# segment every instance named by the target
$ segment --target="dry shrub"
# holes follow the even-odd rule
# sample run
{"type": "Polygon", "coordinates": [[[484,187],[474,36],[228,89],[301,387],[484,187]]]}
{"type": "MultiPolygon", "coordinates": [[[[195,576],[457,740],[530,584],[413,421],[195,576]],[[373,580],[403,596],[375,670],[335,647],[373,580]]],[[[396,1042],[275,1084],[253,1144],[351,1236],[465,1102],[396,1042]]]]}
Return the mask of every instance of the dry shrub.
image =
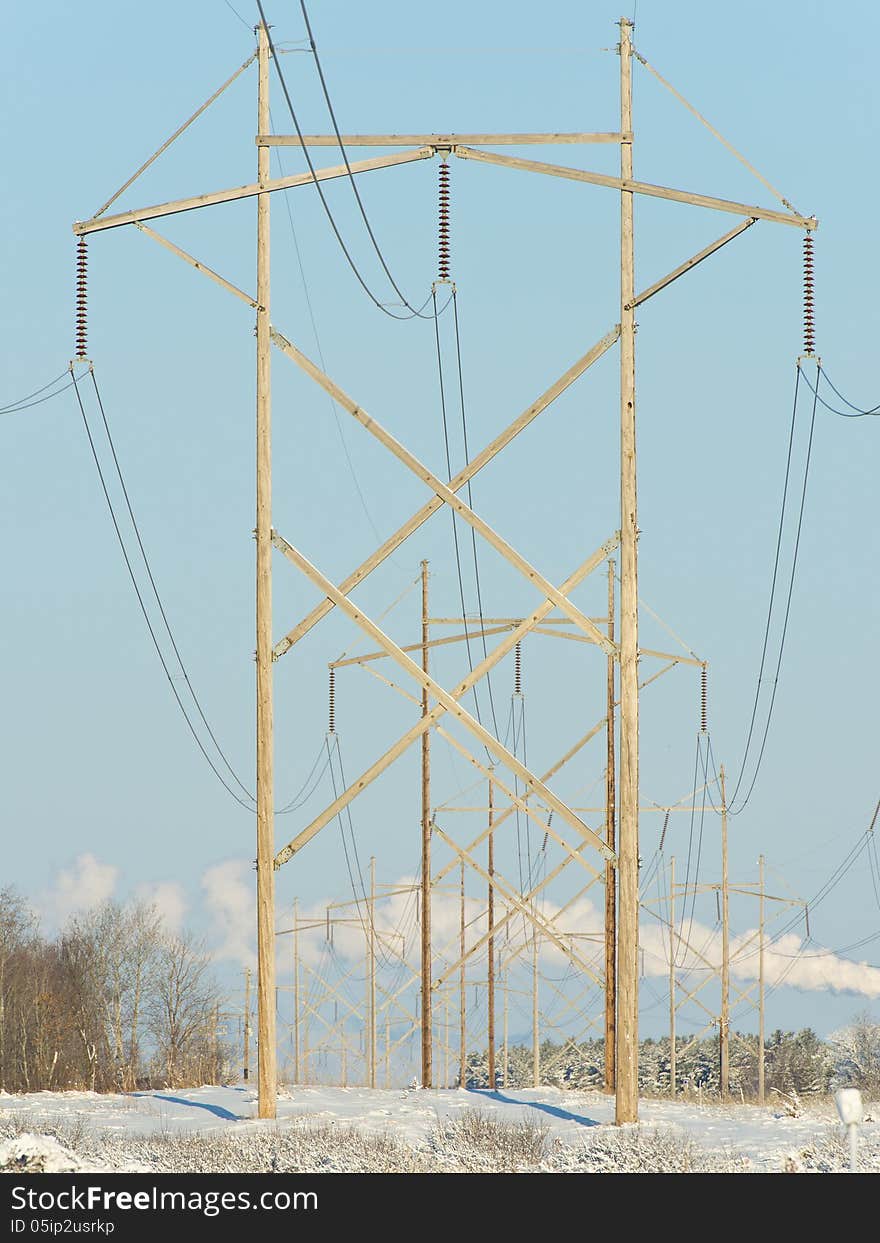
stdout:
{"type": "Polygon", "coordinates": [[[470,1172],[511,1172],[540,1166],[548,1151],[548,1129],[528,1118],[512,1123],[499,1121],[478,1110],[467,1110],[457,1117],[438,1123],[428,1142],[429,1148],[446,1168],[470,1172]]]}
{"type": "Polygon", "coordinates": [[[557,1172],[582,1173],[728,1173],[746,1172],[751,1168],[749,1160],[733,1153],[713,1152],[702,1149],[689,1137],[668,1129],[635,1126],[614,1130],[604,1127],[597,1127],[587,1143],[578,1148],[560,1147],[548,1158],[547,1167],[557,1172]]]}

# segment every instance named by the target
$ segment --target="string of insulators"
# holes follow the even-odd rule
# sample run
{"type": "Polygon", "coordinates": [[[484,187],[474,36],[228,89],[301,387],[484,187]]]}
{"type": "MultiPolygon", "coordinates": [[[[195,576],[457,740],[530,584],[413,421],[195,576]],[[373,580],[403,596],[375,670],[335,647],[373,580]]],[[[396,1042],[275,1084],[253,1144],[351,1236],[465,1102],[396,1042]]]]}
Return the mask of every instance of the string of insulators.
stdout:
{"type": "Polygon", "coordinates": [[[814,241],[812,233],[808,231],[804,236],[803,247],[803,307],[804,329],[804,354],[808,356],[814,356],[815,352],[814,288],[814,255],[813,251],[814,241]]]}
{"type": "Polygon", "coordinates": [[[85,236],[81,236],[77,242],[76,253],[76,287],[75,310],[75,355],[77,359],[85,359],[87,355],[87,245],[85,236]]]}
{"type": "Polygon", "coordinates": [[[449,166],[444,158],[439,165],[439,185],[438,266],[438,279],[447,282],[450,278],[450,246],[449,233],[450,187],[449,183],[450,173],[449,166]]]}
{"type": "Polygon", "coordinates": [[[669,822],[670,812],[671,811],[667,810],[665,816],[660,838],[659,849],[662,852],[669,822]]]}
{"type": "Polygon", "coordinates": [[[331,735],[335,733],[335,669],[331,666],[329,670],[328,709],[328,731],[331,735]]]}
{"type": "Polygon", "coordinates": [[[705,734],[707,731],[707,670],[705,665],[701,667],[701,733],[705,734]]]}
{"type": "Polygon", "coordinates": [[[521,643],[517,642],[515,646],[514,685],[514,694],[518,696],[522,694],[522,670],[521,643]]]}

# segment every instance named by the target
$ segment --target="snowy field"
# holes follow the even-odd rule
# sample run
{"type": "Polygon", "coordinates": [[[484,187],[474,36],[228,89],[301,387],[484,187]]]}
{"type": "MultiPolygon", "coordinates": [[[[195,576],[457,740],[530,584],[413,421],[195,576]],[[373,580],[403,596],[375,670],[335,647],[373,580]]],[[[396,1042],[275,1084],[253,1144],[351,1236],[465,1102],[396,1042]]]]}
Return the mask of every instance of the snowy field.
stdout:
{"type": "MultiPolygon", "coordinates": [[[[0,1093],[0,1170],[175,1172],[489,1171],[574,1172],[833,1172],[848,1168],[846,1149],[832,1103],[804,1104],[800,1116],[790,1117],[783,1105],[764,1107],[642,1100],[639,1127],[613,1127],[614,1099],[600,1094],[552,1089],[485,1091],[304,1087],[281,1091],[277,1122],[257,1121],[255,1091],[242,1086],[110,1095],[85,1092],[0,1093]]],[[[860,1170],[880,1171],[880,1106],[867,1104],[859,1151],[860,1170]]]]}

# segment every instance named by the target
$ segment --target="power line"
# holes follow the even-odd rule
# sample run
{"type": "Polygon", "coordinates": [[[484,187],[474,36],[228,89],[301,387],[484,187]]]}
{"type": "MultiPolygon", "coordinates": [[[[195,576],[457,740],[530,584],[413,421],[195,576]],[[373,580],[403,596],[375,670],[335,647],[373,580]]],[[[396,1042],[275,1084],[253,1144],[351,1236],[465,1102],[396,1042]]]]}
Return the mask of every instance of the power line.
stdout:
{"type": "Polygon", "coordinates": [[[756,688],[748,733],[738,778],[730,803],[735,803],[744,773],[755,726],[760,695],[761,686],[767,653],[780,557],[784,525],[785,512],[791,468],[798,402],[798,392],[801,373],[799,365],[796,370],[796,379],[791,418],[784,482],[769,601],[756,688]]]}
{"type": "Polygon", "coordinates": [[[0,414],[7,415],[17,414],[25,410],[39,405],[52,399],[68,389],[72,386],[72,382],[62,386],[54,392],[36,400],[10,408],[0,410],[0,414]]]}
{"type": "Polygon", "coordinates": [[[691,802],[688,847],[685,874],[684,891],[685,897],[682,906],[681,931],[682,933],[686,916],[687,892],[690,880],[691,859],[692,855],[695,817],[696,809],[695,803],[699,770],[700,738],[698,733],[696,741],[694,771],[692,787],[693,795],[691,802]]]}
{"type": "MultiPolygon", "coordinates": [[[[341,841],[353,897],[355,902],[355,907],[365,935],[367,935],[366,923],[361,913],[361,900],[365,903],[369,909],[362,873],[358,866],[358,877],[360,881],[361,895],[359,895],[355,880],[350,856],[346,839],[344,824],[340,810],[337,816],[341,841]]],[[[332,759],[333,749],[338,750],[338,736],[334,735],[335,748],[331,749],[329,734],[325,740],[330,770],[331,782],[335,802],[338,796],[336,780],[332,759]]],[[[345,789],[344,775],[340,774],[342,783],[345,789]]]]}
{"type": "MultiPolygon", "coordinates": [[[[439,319],[437,315],[437,297],[435,288],[432,292],[435,313],[433,317],[434,321],[439,390],[446,462],[448,480],[453,477],[451,458],[442,352],[439,331],[439,319]]],[[[455,557],[466,649],[469,671],[473,673],[473,663],[467,617],[458,533],[457,516],[454,509],[450,507],[455,557]]],[[[471,689],[474,701],[475,712],[478,722],[482,724],[477,687],[475,682],[471,689]]],[[[489,752],[484,746],[488,757],[489,752]]]]}
{"type": "MultiPolygon", "coordinates": [[[[879,800],[869,829],[862,833],[855,844],[816,892],[812,899],[805,904],[806,909],[814,911],[840,883],[853,867],[861,854],[873,840],[872,830],[880,808],[879,800]]],[[[802,913],[799,911],[783,925],[776,935],[776,940],[780,939],[793,929],[802,920],[802,913]]],[[[741,960],[753,957],[758,953],[757,949],[741,956],[741,960]]],[[[806,944],[813,938],[808,938],[806,944]]]]}
{"type": "Polygon", "coordinates": [[[847,418],[880,417],[880,404],[870,408],[862,408],[849,401],[843,394],[832,382],[822,366],[817,365],[817,380],[815,388],[804,374],[804,381],[814,393],[821,404],[832,413],[847,418]],[[820,396],[818,392],[819,383],[822,378],[841,401],[850,408],[851,413],[838,409],[831,405],[820,396]]]}
{"type": "MultiPolygon", "coordinates": [[[[705,818],[708,780],[707,764],[708,760],[708,746],[705,754],[702,754],[702,749],[700,745],[700,736],[698,735],[697,743],[698,753],[702,759],[702,773],[703,777],[698,841],[695,865],[690,919],[688,929],[687,942],[690,942],[693,926],[697,889],[699,882],[705,818]]],[[[685,891],[685,900],[684,905],[686,905],[687,896],[685,891]]]]}
{"type": "Polygon", "coordinates": [[[391,284],[403,303],[414,315],[419,316],[420,312],[411,306],[400,289],[391,272],[379,246],[369,220],[355,180],[343,142],[321,64],[304,0],[300,0],[300,5],[307,32],[310,48],[313,55],[323,94],[352,189],[362,218],[371,242],[382,267],[391,284]]]}
{"type": "MultiPolygon", "coordinates": [[[[326,373],[327,369],[318,330],[312,301],[290,203],[289,191],[284,191],[283,198],[290,227],[307,309],[321,368],[326,373]]],[[[368,506],[357,475],[343,430],[337,407],[333,399],[328,395],[328,400],[351,477],[362,508],[375,538],[381,542],[381,536],[368,506]]],[[[282,176],[286,175],[280,150],[276,148],[276,160],[282,176]]],[[[388,558],[395,567],[402,570],[402,566],[392,556],[388,558]]]]}
{"type": "Polygon", "coordinates": [[[176,658],[197,711],[225,767],[242,792],[253,801],[254,796],[241,781],[230,764],[202,708],[181,655],[160,596],[135,516],[114,443],[105,409],[98,386],[94,368],[90,368],[90,373],[108,443],[110,447],[115,469],[151,588],[176,658]]]}
{"type": "Polygon", "coordinates": [[[317,789],[329,765],[329,757],[325,760],[324,764],[307,793],[304,793],[309,786],[324,753],[325,749],[322,742],[315,760],[309,773],[296,795],[286,804],[276,810],[275,815],[289,814],[299,809],[309,801],[317,789]]]}
{"type": "Polygon", "coordinates": [[[217,778],[234,800],[249,811],[253,811],[252,805],[244,801],[226,781],[209,754],[196,729],[180,696],[159,643],[134,571],[109,491],[79,389],[78,381],[74,375],[73,385],[93,459],[97,469],[101,485],[128,573],[153,644],[176,701],[196,744],[217,778]]]}
{"type": "MultiPolygon", "coordinates": [[[[759,774],[766,746],[776,698],[788,626],[799,552],[816,417],[817,405],[817,394],[814,394],[801,493],[797,521],[796,531],[783,624],[770,701],[759,753],[750,785],[744,800],[732,814],[740,814],[748,804],[759,774]]],[[[745,756],[737,785],[738,790],[744,772],[745,756]]]]}
{"type": "Polygon", "coordinates": [[[224,0],[224,4],[247,29],[252,30],[251,26],[234,7],[230,2],[230,0],[224,0]]]}
{"type": "MultiPolygon", "coordinates": [[[[349,829],[357,871],[361,881],[365,901],[366,893],[363,878],[363,869],[359,857],[356,838],[354,832],[351,811],[351,805],[349,802],[346,807],[349,829]]],[[[347,788],[340,747],[339,735],[335,733],[335,748],[343,789],[347,788]]]]}
{"type": "MultiPolygon", "coordinates": [[[[0,413],[13,412],[17,407],[28,408],[24,403],[30,403],[31,399],[36,397],[58,383],[70,374],[70,367],[68,366],[57,376],[47,383],[35,390],[13,401],[0,406],[0,413]]],[[[65,388],[71,386],[72,381],[69,381],[65,388]]],[[[50,397],[56,395],[50,393],[50,397]]]]}
{"type": "Polygon", "coordinates": [[[833,949],[828,949],[808,954],[800,951],[796,954],[790,955],[771,948],[771,952],[777,957],[798,960],[810,960],[841,955],[872,943],[880,938],[880,930],[846,946],[833,949]]]}
{"type": "MultiPolygon", "coordinates": [[[[470,460],[465,397],[464,392],[459,320],[456,289],[453,285],[452,299],[461,417],[464,459],[467,464],[470,460]]],[[[489,659],[486,640],[476,535],[475,529],[471,526],[471,537],[477,602],[484,659],[489,659]]],[[[491,672],[487,672],[486,677],[488,695],[494,730],[497,738],[498,731],[491,677],[491,672]]],[[[466,485],[469,507],[473,510],[472,484],[470,477],[466,485]]]]}
{"type": "MultiPolygon", "coordinates": [[[[367,895],[354,829],[350,802],[345,808],[348,825],[349,840],[354,861],[353,871],[345,836],[344,824],[341,810],[337,817],[353,895],[358,915],[366,936],[367,932],[366,922],[360,914],[360,903],[363,902],[365,908],[369,913],[370,926],[375,934],[375,913],[371,902],[367,895]],[[360,882],[361,895],[359,898],[355,882],[355,874],[360,882]]],[[[334,742],[333,750],[339,769],[340,779],[343,790],[347,787],[340,746],[339,735],[334,732],[333,736],[334,742]]],[[[379,956],[385,965],[389,967],[390,961],[378,937],[376,941],[379,956]]],[[[337,795],[337,789],[333,765],[331,761],[330,769],[335,802],[337,795]]],[[[328,754],[331,754],[329,736],[327,740],[328,754]]]]}
{"type": "MultiPolygon", "coordinates": [[[[266,20],[261,0],[256,1],[266,33],[269,48],[293,123],[314,185],[331,228],[353,273],[361,286],[376,307],[391,318],[403,320],[421,316],[421,312],[429,299],[417,311],[403,298],[403,303],[411,313],[404,315],[399,315],[392,311],[376,297],[360,272],[344,240],[331,211],[321,183],[318,177],[308,148],[303,141],[303,134],[281,66],[266,20]]],[[[351,177],[351,171],[346,155],[345,162],[351,177]]],[[[395,289],[402,298],[403,296],[392,280],[395,289]]]]}

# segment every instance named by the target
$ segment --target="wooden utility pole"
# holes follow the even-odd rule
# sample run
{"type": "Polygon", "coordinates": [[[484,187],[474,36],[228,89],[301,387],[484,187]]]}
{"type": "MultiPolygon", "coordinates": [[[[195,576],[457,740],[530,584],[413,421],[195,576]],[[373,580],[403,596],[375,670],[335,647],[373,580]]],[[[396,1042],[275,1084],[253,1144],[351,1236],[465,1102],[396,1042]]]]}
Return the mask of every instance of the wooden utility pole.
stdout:
{"type": "Polygon", "coordinates": [[[758,1045],[758,1101],[762,1106],[765,1102],[765,990],[764,967],[764,920],[765,916],[764,905],[764,857],[762,854],[759,858],[759,1022],[758,1045]]]}
{"type": "Polygon", "coordinates": [[[459,939],[459,955],[461,963],[459,983],[459,1050],[460,1056],[459,1079],[459,1087],[463,1089],[466,1085],[467,1065],[466,1018],[466,963],[465,958],[466,944],[465,940],[466,924],[465,885],[465,863],[463,858],[460,865],[460,916],[459,939]]]}
{"type": "MultiPolygon", "coordinates": [[[[615,1090],[616,981],[616,870],[612,863],[606,862],[605,870],[605,1092],[611,1093],[615,1090]]],[[[606,809],[606,843],[613,851],[616,847],[615,812],[615,704],[616,700],[614,655],[610,653],[607,658],[607,698],[606,809]]],[[[613,643],[615,635],[615,561],[609,558],[608,567],[608,637],[613,643]]]]}
{"type": "Polygon", "coordinates": [[[721,1010],[719,1026],[720,1066],[720,1088],[722,1101],[729,1099],[729,905],[728,850],[727,832],[728,822],[725,781],[725,772],[723,764],[720,769],[721,797],[722,877],[722,958],[721,981],[721,1010]]]}
{"type": "MultiPolygon", "coordinates": [[[[421,941],[421,1030],[422,1086],[429,1089],[432,1085],[432,1007],[431,898],[431,824],[430,801],[430,729],[425,729],[421,736],[422,818],[421,941]]],[[[422,598],[422,671],[427,674],[429,669],[428,660],[429,629],[428,622],[428,561],[424,559],[421,564],[422,598]]],[[[429,707],[427,687],[423,687],[421,701],[422,717],[428,717],[429,707]]]]}
{"type": "Polygon", "coordinates": [[[294,981],[294,1083],[300,1083],[300,974],[298,912],[298,898],[295,898],[293,912],[293,957],[294,981]]]}
{"type": "Polygon", "coordinates": [[[212,1070],[212,1082],[220,1082],[220,1076],[219,1026],[219,1005],[215,1005],[212,1014],[212,1036],[211,1040],[213,1067],[212,1070]]]}
{"type": "Polygon", "coordinates": [[[310,1059],[309,1038],[309,1009],[307,999],[303,1007],[301,1019],[301,1072],[303,1084],[308,1084],[310,1067],[309,1064],[310,1059]]]}
{"type": "Polygon", "coordinates": [[[251,968],[245,968],[245,994],[243,1040],[243,1079],[246,1084],[249,1080],[249,1050],[250,1028],[250,998],[251,968]]]}
{"type": "Polygon", "coordinates": [[[390,1010],[386,1009],[385,1024],[385,1040],[384,1044],[385,1062],[385,1084],[386,1088],[391,1088],[391,1040],[390,1017],[390,1010]]]}
{"type": "MultiPolygon", "coordinates": [[[[271,558],[272,554],[271,473],[270,320],[270,192],[260,192],[257,197],[257,297],[256,332],[257,345],[256,456],[256,726],[258,1026],[258,1117],[275,1118],[277,1097],[274,832],[273,747],[273,662],[271,558]]],[[[268,32],[261,22],[258,46],[258,134],[270,133],[268,32]]],[[[263,187],[270,181],[270,148],[258,145],[258,183],[263,187]]]]}
{"type": "Polygon", "coordinates": [[[508,1071],[509,1067],[508,1056],[508,1032],[509,1010],[509,963],[505,963],[504,973],[503,1027],[502,1077],[502,1087],[508,1088],[508,1071]]]}
{"type": "MultiPolygon", "coordinates": [[[[620,762],[618,848],[618,889],[616,1105],[615,1118],[618,1125],[638,1120],[638,1069],[639,765],[638,746],[639,714],[638,664],[637,491],[635,395],[635,360],[633,191],[621,188],[620,243],[620,405],[621,409],[620,478],[621,599],[620,604],[620,762]]],[[[625,183],[633,178],[631,22],[623,16],[620,20],[620,84],[621,178],[625,183]]]]}
{"type": "Polygon", "coordinates": [[[675,935],[675,860],[673,855],[670,860],[670,888],[669,925],[669,991],[670,1065],[670,1092],[673,1099],[676,1094],[676,1002],[675,957],[676,952],[675,935]]]}
{"type": "Polygon", "coordinates": [[[368,987],[367,1004],[369,1028],[368,1035],[368,1081],[371,1088],[376,1087],[376,963],[375,908],[375,857],[370,858],[370,889],[368,943],[368,968],[367,977],[368,987]]]}
{"type": "Polygon", "coordinates": [[[488,785],[488,932],[487,954],[488,1056],[488,1086],[493,1092],[495,1088],[495,963],[494,940],[494,784],[490,777],[488,785]]]}
{"type": "Polygon", "coordinates": [[[444,992],[444,1056],[443,1087],[447,1088],[449,1084],[450,1048],[450,991],[447,987],[444,992]]]}
{"type": "Polygon", "coordinates": [[[533,1052],[533,1087],[540,1087],[540,1044],[539,1021],[539,987],[538,966],[539,962],[538,945],[538,933],[536,925],[532,932],[533,953],[532,958],[532,1030],[533,1052]]]}

